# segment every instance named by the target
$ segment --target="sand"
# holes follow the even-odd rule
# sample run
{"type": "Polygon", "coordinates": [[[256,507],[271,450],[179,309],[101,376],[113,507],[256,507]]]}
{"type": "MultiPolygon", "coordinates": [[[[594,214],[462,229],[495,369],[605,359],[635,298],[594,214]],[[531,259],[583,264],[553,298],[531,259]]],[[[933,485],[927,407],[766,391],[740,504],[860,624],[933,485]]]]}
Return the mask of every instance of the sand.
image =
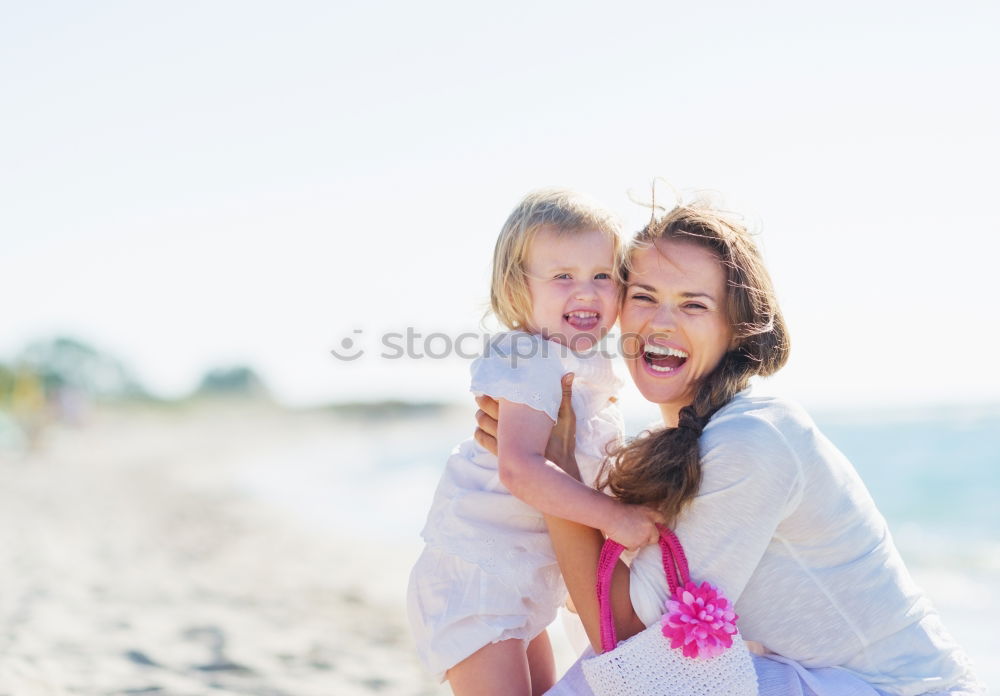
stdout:
{"type": "Polygon", "coordinates": [[[390,597],[370,573],[377,548],[359,549],[326,530],[317,530],[251,495],[238,485],[240,467],[248,458],[279,457],[284,447],[329,428],[329,417],[318,414],[286,414],[263,405],[203,405],[181,409],[105,410],[90,413],[82,426],[49,428],[38,452],[0,457],[0,695],[131,694],[385,695],[450,693],[421,673],[408,635],[401,597],[390,597]]]}

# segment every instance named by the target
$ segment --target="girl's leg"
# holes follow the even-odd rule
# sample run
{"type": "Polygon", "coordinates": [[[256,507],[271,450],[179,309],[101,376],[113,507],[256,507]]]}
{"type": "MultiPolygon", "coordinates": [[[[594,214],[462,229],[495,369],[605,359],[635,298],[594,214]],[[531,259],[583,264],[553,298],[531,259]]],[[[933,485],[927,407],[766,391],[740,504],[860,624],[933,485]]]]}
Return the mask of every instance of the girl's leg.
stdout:
{"type": "Polygon", "coordinates": [[[532,692],[531,678],[524,640],[510,639],[487,645],[447,671],[446,676],[455,696],[529,696],[532,692]]]}
{"type": "Polygon", "coordinates": [[[551,644],[547,631],[543,630],[539,635],[530,642],[527,648],[527,657],[530,676],[532,696],[541,696],[553,686],[556,680],[556,670],[554,656],[551,644]]]}

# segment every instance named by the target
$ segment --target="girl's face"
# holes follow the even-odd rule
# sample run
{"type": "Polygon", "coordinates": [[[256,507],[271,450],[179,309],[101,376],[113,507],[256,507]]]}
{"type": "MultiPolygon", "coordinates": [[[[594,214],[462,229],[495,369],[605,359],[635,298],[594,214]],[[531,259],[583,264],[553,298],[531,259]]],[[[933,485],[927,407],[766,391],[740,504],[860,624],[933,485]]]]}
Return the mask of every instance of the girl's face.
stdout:
{"type": "Polygon", "coordinates": [[[613,279],[614,245],[606,234],[598,230],[560,234],[554,228],[544,227],[536,231],[529,247],[525,260],[532,309],[530,319],[531,329],[545,337],[578,350],[587,350],[600,340],[613,326],[618,314],[618,287],[613,279]]]}
{"type": "Polygon", "coordinates": [[[733,333],[726,311],[727,279],[719,260],[710,250],[693,243],[673,240],[658,240],[653,247],[635,250],[621,313],[623,349],[633,380],[646,399],[660,405],[666,425],[676,425],[679,410],[693,401],[698,383],[717,366],[733,342],[733,333]]]}

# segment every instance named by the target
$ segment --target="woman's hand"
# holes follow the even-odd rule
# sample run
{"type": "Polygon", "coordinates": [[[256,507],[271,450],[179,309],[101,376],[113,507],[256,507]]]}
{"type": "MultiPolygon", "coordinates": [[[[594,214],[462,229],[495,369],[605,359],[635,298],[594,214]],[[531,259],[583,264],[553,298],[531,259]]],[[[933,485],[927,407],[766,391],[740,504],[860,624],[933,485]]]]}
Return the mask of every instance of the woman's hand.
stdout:
{"type": "Polygon", "coordinates": [[[562,397],[555,424],[550,435],[545,452],[546,458],[554,463],[575,478],[580,479],[580,474],[576,463],[575,452],[576,419],[572,404],[572,385],[574,377],[574,373],[568,373],[561,378],[562,397]]]}
{"type": "MultiPolygon", "coordinates": [[[[573,373],[568,373],[562,377],[562,397],[557,420],[552,429],[545,451],[545,457],[579,481],[580,476],[575,457],[575,438],[576,420],[571,401],[572,391],[573,373]]],[[[473,437],[480,445],[495,455],[497,454],[497,427],[499,410],[498,401],[486,395],[476,396],[476,402],[479,408],[475,415],[478,427],[473,437]]]]}

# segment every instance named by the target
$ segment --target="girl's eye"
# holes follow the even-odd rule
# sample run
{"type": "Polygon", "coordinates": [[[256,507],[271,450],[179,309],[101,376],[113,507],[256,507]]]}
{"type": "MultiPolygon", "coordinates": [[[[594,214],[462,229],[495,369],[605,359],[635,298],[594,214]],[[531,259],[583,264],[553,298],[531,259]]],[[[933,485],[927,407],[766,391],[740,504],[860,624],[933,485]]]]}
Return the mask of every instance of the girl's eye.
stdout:
{"type": "Polygon", "coordinates": [[[599,273],[595,275],[595,279],[604,280],[610,280],[612,276],[608,273],[599,273]]]}
{"type": "Polygon", "coordinates": [[[561,280],[566,279],[570,279],[572,278],[571,274],[567,273],[563,273],[558,275],[553,279],[556,279],[561,280]]]}

